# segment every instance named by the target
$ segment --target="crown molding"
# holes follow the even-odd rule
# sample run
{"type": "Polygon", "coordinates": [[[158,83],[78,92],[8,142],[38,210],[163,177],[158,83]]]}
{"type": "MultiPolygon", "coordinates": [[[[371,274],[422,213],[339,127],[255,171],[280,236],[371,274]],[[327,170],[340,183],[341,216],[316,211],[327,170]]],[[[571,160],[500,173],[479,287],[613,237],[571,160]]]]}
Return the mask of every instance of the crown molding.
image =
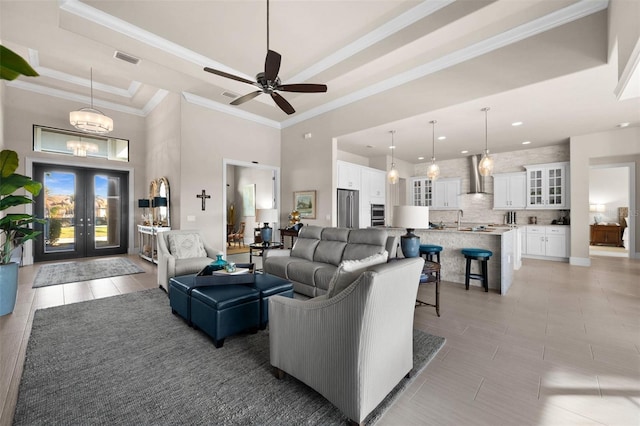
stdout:
{"type": "Polygon", "coordinates": [[[220,112],[243,119],[251,121],[277,129],[282,129],[281,124],[277,121],[269,119],[256,114],[251,113],[235,107],[224,104],[187,92],[182,92],[183,98],[188,102],[202,107],[220,112]]]}
{"type": "MultiPolygon", "coordinates": [[[[29,63],[41,76],[45,76],[56,80],[88,88],[91,88],[92,80],[80,77],[45,67],[39,66],[39,53],[37,50],[29,48],[28,51],[29,63]]],[[[132,81],[128,88],[124,89],[114,86],[93,81],[93,88],[99,91],[130,99],[134,96],[137,91],[141,87],[141,83],[136,81],[132,81]]]]}
{"type": "Polygon", "coordinates": [[[77,0],[59,0],[59,8],[63,10],[79,17],[90,21],[143,43],[202,67],[207,66],[221,70],[228,73],[243,77],[249,80],[254,80],[255,76],[250,76],[203,55],[199,54],[176,43],[170,41],[120,19],[92,7],[77,0]]]}
{"type": "Polygon", "coordinates": [[[384,24],[353,42],[339,49],[334,53],[324,58],[310,67],[302,71],[296,75],[288,79],[287,84],[307,81],[316,75],[334,66],[403,29],[416,22],[430,15],[454,2],[456,0],[439,0],[437,1],[425,1],[384,24]]]}
{"type": "Polygon", "coordinates": [[[469,60],[533,36],[603,10],[608,7],[608,0],[583,0],[569,6],[474,44],[446,55],[377,83],[296,115],[282,122],[282,128],[286,128],[306,120],[363,99],[383,92],[426,76],[469,60]]]}
{"type": "MultiPolygon", "coordinates": [[[[62,99],[78,102],[89,106],[91,103],[91,98],[87,96],[74,94],[69,92],[40,85],[20,80],[6,81],[7,86],[62,99]]],[[[147,116],[143,110],[107,101],[96,100],[94,97],[93,102],[94,107],[97,107],[139,116],[147,116]]]]}

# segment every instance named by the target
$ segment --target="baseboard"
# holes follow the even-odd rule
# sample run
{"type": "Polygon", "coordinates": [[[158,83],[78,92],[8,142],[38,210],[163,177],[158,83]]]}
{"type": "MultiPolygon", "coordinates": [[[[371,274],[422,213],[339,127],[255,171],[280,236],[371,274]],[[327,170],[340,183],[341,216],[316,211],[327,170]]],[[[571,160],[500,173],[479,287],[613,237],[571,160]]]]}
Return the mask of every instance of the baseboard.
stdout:
{"type": "Polygon", "coordinates": [[[569,263],[572,265],[577,266],[582,266],[587,267],[591,266],[591,262],[590,258],[589,258],[570,257],[569,263]]]}

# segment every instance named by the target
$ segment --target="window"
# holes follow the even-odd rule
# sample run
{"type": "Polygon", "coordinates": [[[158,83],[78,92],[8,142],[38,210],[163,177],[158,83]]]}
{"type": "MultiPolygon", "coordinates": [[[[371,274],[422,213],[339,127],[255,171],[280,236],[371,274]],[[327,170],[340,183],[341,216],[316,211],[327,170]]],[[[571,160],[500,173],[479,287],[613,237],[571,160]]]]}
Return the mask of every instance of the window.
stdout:
{"type": "Polygon", "coordinates": [[[78,132],[64,130],[35,125],[33,127],[33,149],[37,152],[46,152],[67,155],[78,155],[67,143],[73,141],[90,144],[92,149],[86,151],[83,156],[98,158],[103,158],[109,160],[116,161],[129,162],[129,157],[128,152],[129,140],[104,137],[78,132]]]}

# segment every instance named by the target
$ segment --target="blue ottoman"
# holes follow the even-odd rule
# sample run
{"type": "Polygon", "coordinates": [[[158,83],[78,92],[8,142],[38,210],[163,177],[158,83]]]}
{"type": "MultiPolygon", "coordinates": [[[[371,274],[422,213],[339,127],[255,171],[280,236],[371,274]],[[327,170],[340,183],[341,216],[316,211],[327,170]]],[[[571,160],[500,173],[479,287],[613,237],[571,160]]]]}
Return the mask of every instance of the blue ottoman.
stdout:
{"type": "Polygon", "coordinates": [[[283,279],[273,275],[265,274],[255,274],[255,283],[251,286],[260,292],[260,329],[265,329],[268,322],[268,315],[269,297],[275,295],[279,295],[292,298],[294,294],[293,285],[290,281],[283,279]]]}
{"type": "Polygon", "coordinates": [[[191,321],[194,327],[200,329],[212,338],[216,348],[222,347],[225,337],[250,329],[257,331],[260,319],[260,292],[250,287],[243,285],[219,285],[221,286],[201,287],[191,290],[191,321]]]}

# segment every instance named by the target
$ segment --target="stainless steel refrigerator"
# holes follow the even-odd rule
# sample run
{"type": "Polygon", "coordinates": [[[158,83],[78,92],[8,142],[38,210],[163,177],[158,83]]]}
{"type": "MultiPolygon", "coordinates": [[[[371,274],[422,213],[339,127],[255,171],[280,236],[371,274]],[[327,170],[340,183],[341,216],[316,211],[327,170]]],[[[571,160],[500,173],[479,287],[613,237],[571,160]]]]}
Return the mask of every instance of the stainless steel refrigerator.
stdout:
{"type": "Polygon", "coordinates": [[[359,193],[357,190],[353,190],[337,189],[338,213],[338,227],[349,228],[359,228],[359,193]]]}

